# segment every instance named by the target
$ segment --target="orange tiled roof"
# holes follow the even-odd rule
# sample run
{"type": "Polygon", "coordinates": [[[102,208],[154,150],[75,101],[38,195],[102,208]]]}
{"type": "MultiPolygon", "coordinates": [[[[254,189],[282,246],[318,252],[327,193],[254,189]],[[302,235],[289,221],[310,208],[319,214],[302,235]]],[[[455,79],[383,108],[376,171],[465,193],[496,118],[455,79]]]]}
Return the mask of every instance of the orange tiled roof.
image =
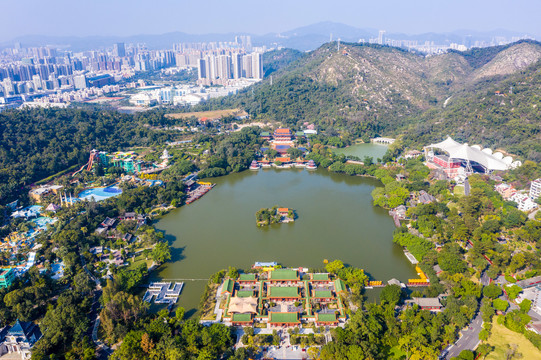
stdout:
{"type": "Polygon", "coordinates": [[[291,161],[289,157],[278,157],[274,159],[276,160],[274,161],[279,161],[283,163],[285,162],[289,162],[291,161]]]}
{"type": "Polygon", "coordinates": [[[284,128],[279,128],[278,130],[277,128],[275,132],[278,134],[290,134],[290,129],[284,128]]]}
{"type": "Polygon", "coordinates": [[[289,209],[287,208],[279,208],[276,210],[280,213],[287,212],[289,212],[289,209]]]}

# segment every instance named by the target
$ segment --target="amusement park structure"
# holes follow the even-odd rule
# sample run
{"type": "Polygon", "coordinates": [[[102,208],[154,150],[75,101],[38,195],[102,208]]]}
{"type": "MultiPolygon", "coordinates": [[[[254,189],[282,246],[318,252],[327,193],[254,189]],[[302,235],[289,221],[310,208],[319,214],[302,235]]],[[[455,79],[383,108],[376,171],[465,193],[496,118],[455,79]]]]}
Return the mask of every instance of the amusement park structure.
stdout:
{"type": "Polygon", "coordinates": [[[122,168],[128,174],[152,172],[166,168],[171,157],[165,149],[160,159],[163,161],[158,165],[147,163],[137,158],[137,154],[132,151],[125,152],[117,151],[119,152],[110,153],[94,149],[90,151],[88,162],[75,172],[72,176],[75,176],[84,170],[91,171],[93,167],[99,164],[105,168],[112,167],[122,168]]]}
{"type": "Polygon", "coordinates": [[[500,152],[494,152],[488,148],[483,148],[479,145],[469,146],[467,143],[461,144],[449,137],[447,139],[439,143],[429,145],[424,148],[428,168],[439,169],[444,171],[448,177],[454,177],[460,175],[468,175],[475,172],[484,173],[490,173],[493,171],[503,171],[516,168],[523,164],[519,161],[513,161],[512,156],[505,156],[500,152]]]}

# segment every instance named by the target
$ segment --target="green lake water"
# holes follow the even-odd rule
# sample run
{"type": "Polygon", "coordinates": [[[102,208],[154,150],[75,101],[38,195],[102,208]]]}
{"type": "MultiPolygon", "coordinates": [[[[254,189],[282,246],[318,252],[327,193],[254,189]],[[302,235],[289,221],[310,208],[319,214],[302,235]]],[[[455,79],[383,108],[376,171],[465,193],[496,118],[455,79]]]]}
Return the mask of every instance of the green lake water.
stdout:
{"type": "Polygon", "coordinates": [[[351,155],[356,156],[363,160],[365,156],[373,157],[374,163],[378,158],[382,158],[385,154],[387,150],[388,146],[387,145],[370,143],[362,143],[343,148],[336,148],[332,150],[334,153],[339,154],[351,155]]]}
{"type": "MultiPolygon", "coordinates": [[[[374,279],[385,281],[394,278],[404,281],[416,275],[414,267],[405,257],[401,247],[392,243],[393,221],[385,210],[373,207],[370,193],[380,182],[372,178],[353,177],[331,173],[326,170],[309,171],[301,169],[247,171],[210,180],[218,185],[194,203],[171,212],[156,223],[157,228],[164,231],[172,246],[172,261],[161,267],[153,276],[160,279],[206,279],[212,274],[229,266],[248,269],[257,261],[276,261],[284,266],[297,267],[324,267],[323,259],[339,259],[348,264],[362,268],[374,279]],[[257,228],[254,214],[261,208],[275,205],[296,209],[298,217],[295,223],[275,225],[265,228],[257,228]]],[[[178,305],[185,307],[189,314],[193,314],[199,303],[206,281],[186,281],[178,305]]]]}

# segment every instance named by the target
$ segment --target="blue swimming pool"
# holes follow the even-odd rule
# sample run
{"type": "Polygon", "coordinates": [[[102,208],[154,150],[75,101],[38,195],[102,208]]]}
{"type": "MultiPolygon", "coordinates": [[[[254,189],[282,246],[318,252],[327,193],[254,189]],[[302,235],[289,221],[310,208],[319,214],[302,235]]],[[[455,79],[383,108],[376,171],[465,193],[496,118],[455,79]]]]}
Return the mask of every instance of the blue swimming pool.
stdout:
{"type": "Polygon", "coordinates": [[[111,186],[109,187],[104,187],[88,189],[81,192],[78,197],[82,200],[91,200],[92,197],[96,201],[100,201],[112,197],[120,195],[122,192],[122,190],[116,186],[111,186]]]}

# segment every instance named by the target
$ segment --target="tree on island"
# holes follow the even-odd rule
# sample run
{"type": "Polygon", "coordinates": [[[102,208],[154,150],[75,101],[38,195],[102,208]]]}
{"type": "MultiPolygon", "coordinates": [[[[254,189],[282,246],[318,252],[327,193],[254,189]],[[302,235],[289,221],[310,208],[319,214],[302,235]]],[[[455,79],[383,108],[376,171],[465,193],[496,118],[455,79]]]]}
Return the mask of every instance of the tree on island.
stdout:
{"type": "MultiPolygon", "coordinates": [[[[282,222],[282,215],[278,211],[278,206],[274,206],[273,208],[262,208],[255,213],[256,218],[257,226],[267,226],[272,224],[276,224],[282,222]]],[[[294,209],[288,209],[287,217],[294,220],[294,213],[295,215],[294,209]]]]}
{"type": "Polygon", "coordinates": [[[267,225],[271,224],[273,216],[269,210],[270,209],[263,208],[256,212],[256,217],[257,223],[263,225],[267,225]]]}

